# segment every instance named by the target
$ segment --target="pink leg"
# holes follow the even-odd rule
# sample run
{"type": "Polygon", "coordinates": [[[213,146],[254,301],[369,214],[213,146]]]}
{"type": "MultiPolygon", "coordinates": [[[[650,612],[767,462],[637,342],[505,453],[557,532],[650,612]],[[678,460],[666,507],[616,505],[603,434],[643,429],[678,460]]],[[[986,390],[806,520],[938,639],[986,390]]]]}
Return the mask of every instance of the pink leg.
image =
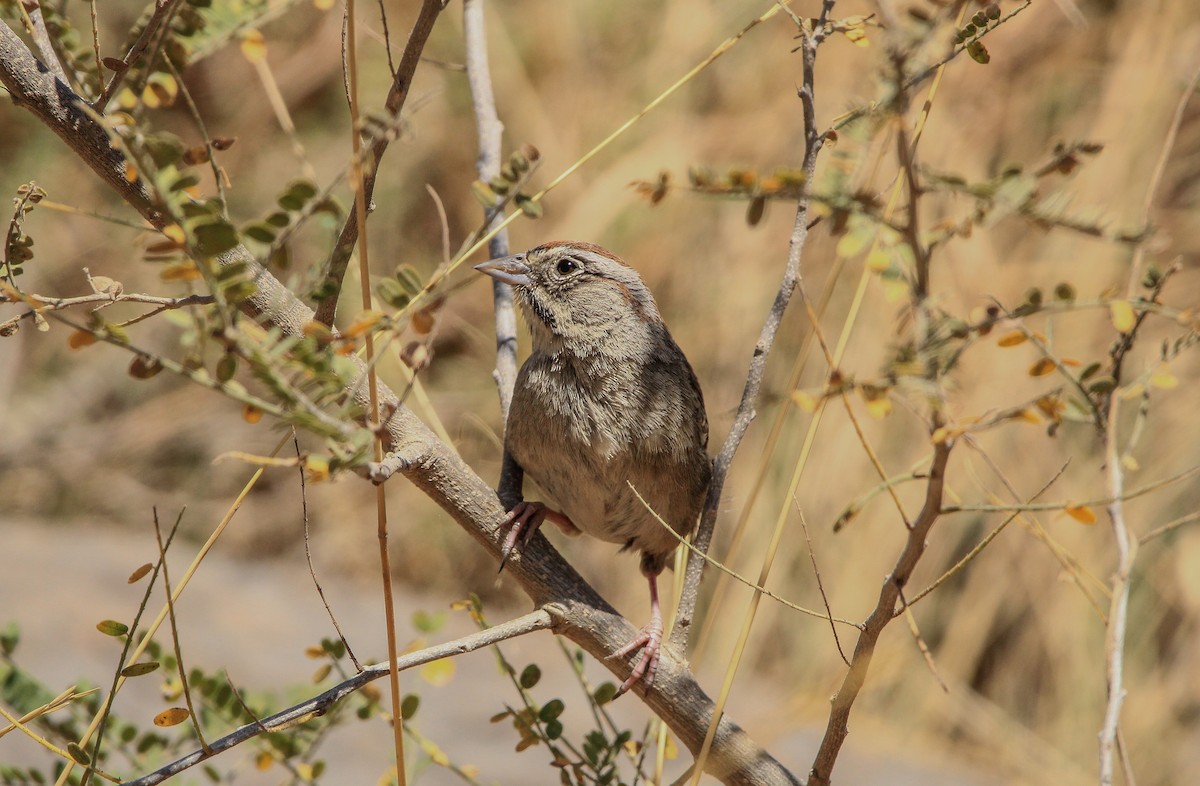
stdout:
{"type": "Polygon", "coordinates": [[[614,653],[611,657],[623,657],[641,649],[641,654],[630,675],[617,691],[616,698],[625,693],[640,679],[647,689],[652,685],[659,661],[661,644],[664,633],[664,626],[659,601],[657,585],[658,572],[643,571],[649,582],[651,605],[651,618],[632,641],[614,653]]]}
{"type": "Polygon", "coordinates": [[[502,571],[509,558],[519,545],[524,545],[545,520],[549,520],[567,534],[576,534],[580,531],[567,516],[546,507],[542,502],[521,502],[514,506],[500,526],[509,530],[502,547],[501,554],[500,571],[502,571]]]}

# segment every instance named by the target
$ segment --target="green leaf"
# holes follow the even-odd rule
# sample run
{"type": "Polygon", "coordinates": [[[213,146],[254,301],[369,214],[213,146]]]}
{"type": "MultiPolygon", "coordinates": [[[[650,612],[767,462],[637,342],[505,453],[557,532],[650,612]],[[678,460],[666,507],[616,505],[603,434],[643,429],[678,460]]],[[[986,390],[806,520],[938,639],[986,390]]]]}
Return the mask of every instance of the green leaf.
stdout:
{"type": "Polygon", "coordinates": [[[113,620],[104,620],[96,625],[97,630],[106,635],[116,637],[120,637],[126,635],[129,629],[127,625],[113,620]]]}
{"type": "Polygon", "coordinates": [[[527,690],[533,688],[540,681],[541,675],[540,668],[535,664],[529,664],[522,672],[519,678],[519,683],[522,688],[527,690]]]}
{"type": "Polygon", "coordinates": [[[559,717],[565,709],[564,703],[558,699],[554,699],[542,706],[538,714],[540,719],[544,722],[549,722],[559,717]]]}
{"type": "Polygon", "coordinates": [[[415,694],[408,694],[403,697],[401,704],[401,718],[406,721],[414,717],[418,709],[420,702],[420,697],[415,694]]]}
{"type": "Polygon", "coordinates": [[[122,677],[132,677],[141,676],[152,672],[158,669],[161,665],[156,661],[148,661],[139,663],[132,664],[122,669],[120,673],[122,677]]]}
{"type": "Polygon", "coordinates": [[[524,194],[517,194],[514,200],[515,204],[522,212],[526,216],[532,219],[536,219],[542,217],[544,211],[541,203],[524,194]]]}
{"type": "Polygon", "coordinates": [[[213,218],[205,217],[208,219],[194,222],[190,228],[197,250],[207,256],[215,256],[237,247],[239,242],[236,229],[229,223],[219,218],[213,218]]]}
{"type": "Polygon", "coordinates": [[[605,682],[598,687],[594,692],[593,697],[597,705],[601,705],[606,704],[612,701],[616,695],[617,687],[613,682],[605,682]]]}

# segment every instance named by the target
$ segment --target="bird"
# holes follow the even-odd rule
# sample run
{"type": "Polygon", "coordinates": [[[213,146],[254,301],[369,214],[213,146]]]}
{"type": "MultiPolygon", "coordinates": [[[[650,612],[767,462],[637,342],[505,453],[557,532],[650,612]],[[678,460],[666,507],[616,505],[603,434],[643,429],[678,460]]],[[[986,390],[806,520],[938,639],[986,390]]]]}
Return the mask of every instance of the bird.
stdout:
{"type": "Polygon", "coordinates": [[[498,493],[507,515],[500,527],[506,531],[500,568],[547,519],[571,536],[582,533],[641,553],[640,570],[649,583],[651,615],[634,639],[611,655],[615,658],[641,652],[618,697],[640,680],[649,689],[658,667],[664,630],[657,580],[680,541],[696,527],[713,468],[707,454],[708,424],[701,389],[692,367],[663,322],[657,304],[638,272],[610,250],[589,242],[554,241],[515,255],[489,260],[474,268],[511,286],[531,333],[532,351],[518,372],[505,430],[504,451],[498,493]],[[524,476],[531,477],[555,505],[523,499],[524,476]]]}

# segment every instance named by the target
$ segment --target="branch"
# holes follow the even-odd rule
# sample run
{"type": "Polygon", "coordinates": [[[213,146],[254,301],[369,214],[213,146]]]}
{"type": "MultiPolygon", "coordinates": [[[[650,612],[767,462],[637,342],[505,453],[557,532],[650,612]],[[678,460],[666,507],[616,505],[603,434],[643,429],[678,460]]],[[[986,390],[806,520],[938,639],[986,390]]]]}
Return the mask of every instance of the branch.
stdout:
{"type": "Polygon", "coordinates": [[[928,533],[940,515],[945,472],[951,448],[951,440],[935,445],[924,505],[909,531],[905,546],[891,572],[884,582],[875,608],[865,622],[865,627],[858,639],[849,669],[840,688],[831,701],[832,706],[828,725],[810,773],[808,786],[829,786],[832,768],[848,733],[848,720],[851,709],[865,681],[876,644],[885,627],[893,618],[904,587],[925,550],[928,533]]]}
{"type": "MultiPolygon", "coordinates": [[[[503,126],[497,114],[487,55],[484,0],[464,0],[464,30],[467,74],[479,139],[479,154],[476,165],[479,179],[486,182],[500,174],[503,126]]],[[[501,421],[506,424],[517,373],[517,331],[512,289],[509,284],[492,279],[496,337],[496,366],[493,373],[500,399],[501,421]]],[[[492,259],[509,255],[507,230],[502,228],[489,242],[488,251],[492,259]]],[[[486,229],[490,230],[503,220],[497,211],[486,229]]]]}
{"type": "MultiPolygon", "coordinates": [[[[381,428],[389,447],[395,454],[405,476],[444,510],[497,560],[504,535],[498,527],[506,516],[493,489],[440,440],[385,386],[379,385],[380,411],[391,413],[381,428]]],[[[47,74],[7,25],[0,25],[0,80],[17,103],[32,112],[149,222],[160,229],[168,222],[154,207],[141,182],[129,183],[124,176],[124,157],[110,146],[104,129],[78,109],[81,100],[64,84],[47,74]]],[[[505,567],[536,605],[551,613],[554,631],[571,639],[622,680],[631,672],[633,656],[615,661],[608,657],[634,636],[634,627],[608,604],[541,535],[536,535],[505,567]]],[[[691,752],[698,752],[715,707],[680,657],[667,647],[652,688],[634,687],[652,711],[667,723],[691,752]]],[[[735,723],[722,716],[705,769],[726,784],[761,786],[798,783],[797,779],[735,723]]],[[[258,263],[243,245],[215,259],[220,266],[245,265],[257,289],[241,306],[255,320],[288,336],[301,336],[315,313],[258,263]]],[[[363,406],[367,403],[367,387],[361,379],[348,393],[363,406]]]]}
{"type": "MultiPolygon", "coordinates": [[[[781,281],[754,348],[742,396],[732,426],[713,464],[713,475],[693,543],[695,548],[688,561],[675,622],[668,641],[681,652],[685,651],[694,617],[705,560],[714,532],[724,485],[734,457],[747,430],[757,414],[755,408],[761,388],[767,360],[773,346],[776,334],[801,276],[801,262],[809,231],[808,213],[809,201],[806,197],[799,202],[789,244],[788,255],[781,281]]],[[[803,48],[804,80],[799,92],[805,125],[805,152],[802,165],[806,183],[810,183],[815,173],[816,162],[825,137],[816,130],[813,84],[813,66],[820,39],[808,37],[803,48]]],[[[820,19],[825,19],[833,3],[826,0],[820,19]]]]}
{"type": "MultiPolygon", "coordinates": [[[[126,782],[126,786],[153,786],[222,752],[263,734],[282,731],[322,716],[340,701],[373,681],[389,674],[388,663],[370,666],[315,697],[263,719],[246,724],[208,746],[208,751],[198,750],[138,779],[126,782]]],[[[551,616],[547,611],[539,609],[516,619],[458,639],[403,655],[395,659],[398,672],[440,659],[468,653],[514,637],[549,628],[553,622],[551,616]]]]}
{"type": "MultiPolygon", "coordinates": [[[[414,73],[420,61],[420,57],[437,18],[446,5],[446,0],[423,0],[385,101],[385,109],[392,118],[398,118],[408,97],[414,73]]],[[[357,241],[359,232],[356,215],[353,211],[347,218],[332,252],[325,284],[321,288],[328,295],[317,304],[316,321],[332,327],[345,272],[357,241]]],[[[384,134],[376,138],[371,147],[370,160],[363,165],[362,189],[364,202],[370,210],[379,164],[390,143],[390,135],[384,134]]]]}

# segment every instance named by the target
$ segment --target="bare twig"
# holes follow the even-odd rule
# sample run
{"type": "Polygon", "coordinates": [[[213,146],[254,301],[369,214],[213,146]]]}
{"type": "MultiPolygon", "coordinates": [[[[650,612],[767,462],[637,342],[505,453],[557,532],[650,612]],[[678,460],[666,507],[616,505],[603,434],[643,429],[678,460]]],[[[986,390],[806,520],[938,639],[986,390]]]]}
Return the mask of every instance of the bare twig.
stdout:
{"type": "MultiPolygon", "coordinates": [[[[310,546],[310,534],[307,493],[307,485],[304,465],[301,460],[298,464],[303,523],[304,548],[310,576],[326,611],[337,634],[355,668],[361,672],[363,667],[356,657],[331,608],[316,574],[310,546]]],[[[292,439],[297,459],[301,459],[302,455],[297,435],[293,427],[292,439]]]]}
{"type": "MultiPolygon", "coordinates": [[[[398,118],[409,95],[413,75],[420,61],[420,57],[437,18],[445,6],[445,0],[423,0],[399,63],[385,102],[385,111],[394,118],[398,118]]],[[[328,294],[317,306],[315,320],[332,327],[345,272],[358,238],[359,230],[357,217],[353,213],[346,219],[330,258],[324,291],[328,294]]],[[[363,167],[362,197],[365,204],[371,205],[376,176],[380,162],[390,143],[389,135],[381,135],[374,140],[370,150],[370,158],[363,167]]]]}
{"type": "Polygon", "coordinates": [[[850,663],[846,656],[840,641],[828,597],[824,588],[819,569],[816,560],[811,537],[805,516],[798,500],[793,494],[793,501],[796,507],[805,537],[811,563],[819,592],[826,610],[827,616],[838,652],[843,661],[848,667],[850,663]]]}
{"type": "MultiPolygon", "coordinates": [[[[465,0],[463,18],[468,83],[471,92],[479,142],[477,172],[479,179],[486,182],[500,174],[503,126],[497,114],[487,54],[484,0],[465,0]]],[[[492,279],[496,342],[496,365],[493,374],[498,389],[502,422],[507,423],[517,372],[517,328],[511,285],[492,279]]],[[[489,240],[488,251],[491,259],[509,255],[507,229],[501,229],[489,240]]],[[[497,213],[486,227],[491,229],[500,223],[501,218],[497,213]]]]}
{"type": "MultiPolygon", "coordinates": [[[[712,478],[693,543],[699,554],[706,554],[711,544],[724,485],[735,454],[756,414],[756,406],[768,357],[784,314],[801,277],[801,262],[809,231],[809,200],[799,201],[789,243],[788,254],[781,281],[754,348],[740,403],[731,428],[713,464],[712,478]]],[[[811,182],[815,172],[816,160],[826,138],[817,129],[813,96],[816,49],[821,41],[819,32],[807,37],[803,52],[804,75],[802,85],[798,91],[804,117],[805,151],[801,167],[807,182],[811,182]]],[[[696,553],[688,561],[674,627],[670,635],[670,644],[682,651],[686,650],[699,594],[700,581],[705,563],[696,553]]],[[[821,31],[835,0],[825,0],[821,14],[821,24],[816,29],[821,31]]]]}
{"type": "Polygon", "coordinates": [[[831,771],[847,735],[850,711],[865,681],[876,644],[886,625],[892,620],[903,589],[925,550],[928,533],[940,514],[946,467],[952,443],[948,440],[935,446],[924,505],[907,534],[906,543],[890,574],[884,580],[876,606],[865,622],[865,627],[857,641],[851,663],[840,688],[833,698],[829,723],[810,772],[808,786],[827,786],[830,782],[831,771]]]}
{"type": "Polygon", "coordinates": [[[166,548],[163,540],[156,509],[153,517],[155,534],[167,603],[169,624],[180,683],[187,707],[190,720],[202,749],[207,753],[211,751],[203,735],[199,720],[193,703],[180,643],[166,555],[166,548]]]}
{"type": "MultiPolygon", "coordinates": [[[[1131,575],[1137,554],[1138,541],[1131,536],[1124,514],[1124,468],[1122,464],[1118,430],[1119,418],[1119,397],[1110,393],[1106,400],[1104,440],[1107,487],[1111,500],[1106,507],[1113,531],[1117,563],[1111,582],[1112,596],[1105,639],[1107,698],[1103,721],[1099,734],[1100,786],[1112,786],[1114,771],[1114,750],[1118,738],[1121,707],[1126,694],[1124,683],[1124,654],[1131,575]]],[[[1143,208],[1143,223],[1147,225],[1186,106],[1200,79],[1199,68],[1187,85],[1176,107],[1159,157],[1148,186],[1143,208]]],[[[1113,379],[1120,383],[1120,370],[1126,347],[1132,343],[1132,335],[1140,324],[1140,320],[1112,354],[1111,372],[1113,379]]],[[[1145,243],[1136,248],[1127,290],[1127,295],[1132,295],[1137,285],[1145,243]]]]}
{"type": "MultiPolygon", "coordinates": [[[[154,772],[132,781],[127,781],[125,786],[153,786],[218,754],[265,733],[279,732],[324,715],[340,701],[374,680],[384,677],[389,673],[389,664],[383,663],[370,666],[311,699],[262,719],[256,719],[212,743],[209,752],[200,750],[179,759],[154,772]]],[[[397,657],[396,669],[402,671],[440,659],[468,653],[510,638],[549,628],[553,623],[552,617],[547,611],[540,609],[516,619],[443,644],[433,646],[397,657]]]]}

